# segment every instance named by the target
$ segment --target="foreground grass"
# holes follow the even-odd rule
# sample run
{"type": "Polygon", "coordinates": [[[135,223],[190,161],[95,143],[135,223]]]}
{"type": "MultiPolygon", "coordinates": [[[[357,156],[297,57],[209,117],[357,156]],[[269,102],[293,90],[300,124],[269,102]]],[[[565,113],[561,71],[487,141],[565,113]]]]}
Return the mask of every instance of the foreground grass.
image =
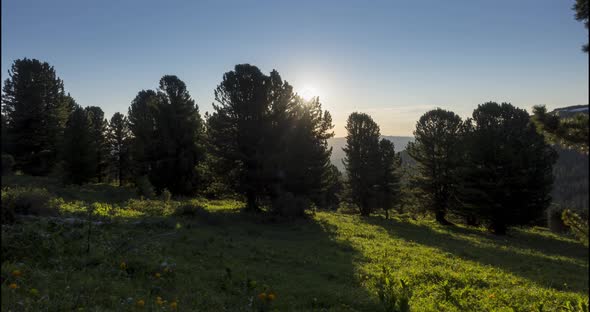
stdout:
{"type": "MultiPolygon", "coordinates": [[[[58,219],[25,219],[12,226],[2,226],[2,311],[24,311],[259,311],[384,311],[377,294],[377,283],[386,267],[390,281],[405,280],[412,294],[409,305],[413,311],[576,311],[576,304],[588,301],[588,250],[572,239],[553,234],[542,228],[512,230],[507,237],[496,237],[478,229],[439,226],[428,220],[414,220],[400,216],[388,221],[379,216],[367,217],[331,212],[318,212],[304,220],[285,221],[262,215],[250,215],[239,212],[240,203],[233,201],[212,201],[189,199],[177,202],[131,201],[122,194],[120,198],[105,200],[95,207],[109,207],[96,211],[93,220],[104,222],[90,226],[88,222],[63,223],[58,219]],[[171,211],[184,204],[198,205],[206,208],[192,215],[176,216],[171,211]],[[275,300],[263,302],[256,296],[263,292],[276,294],[275,300]]],[[[108,196],[99,190],[84,200],[62,190],[62,215],[84,217],[80,207],[89,206],[93,197],[98,201],[108,196]]],[[[106,186],[88,186],[113,192],[119,191],[106,186]]]]}

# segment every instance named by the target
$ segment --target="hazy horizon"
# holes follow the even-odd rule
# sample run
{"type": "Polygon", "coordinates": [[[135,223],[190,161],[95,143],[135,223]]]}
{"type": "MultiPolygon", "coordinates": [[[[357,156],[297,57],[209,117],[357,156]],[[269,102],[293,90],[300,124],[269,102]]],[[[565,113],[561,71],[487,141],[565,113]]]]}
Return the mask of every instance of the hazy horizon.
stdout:
{"type": "Polygon", "coordinates": [[[213,91],[225,73],[240,63],[251,63],[267,73],[274,69],[300,93],[319,96],[323,105],[333,116],[336,137],[343,137],[346,118],[353,111],[369,113],[381,127],[381,134],[393,136],[411,136],[416,120],[427,110],[438,107],[454,111],[465,118],[477,105],[488,101],[509,102],[530,112],[532,105],[545,104],[549,109],[588,103],[588,55],[579,48],[587,39],[587,29],[573,18],[572,1],[556,1],[436,2],[405,3],[373,2],[369,5],[351,1],[280,3],[262,1],[249,4],[237,1],[225,2],[138,2],[110,3],[67,1],[56,2],[4,0],[2,6],[2,80],[6,79],[9,66],[15,59],[27,57],[49,62],[64,81],[66,90],[83,106],[100,106],[108,117],[117,111],[126,113],[132,99],[141,89],[155,89],[162,74],[175,74],[186,83],[202,114],[212,110],[213,91]]]}

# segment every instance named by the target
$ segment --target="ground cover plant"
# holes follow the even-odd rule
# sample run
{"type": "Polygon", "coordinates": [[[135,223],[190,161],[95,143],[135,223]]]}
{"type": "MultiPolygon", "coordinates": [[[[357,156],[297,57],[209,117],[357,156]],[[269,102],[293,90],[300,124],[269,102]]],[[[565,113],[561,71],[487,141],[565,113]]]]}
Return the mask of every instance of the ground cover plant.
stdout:
{"type": "Polygon", "coordinates": [[[336,212],[314,211],[303,218],[288,220],[265,214],[249,214],[242,211],[244,203],[233,200],[123,198],[110,201],[105,200],[111,192],[117,193],[117,188],[107,185],[90,185],[80,188],[77,193],[92,195],[85,198],[67,197],[68,190],[52,179],[15,176],[3,181],[3,198],[25,183],[48,191],[59,211],[56,217],[17,216],[14,224],[2,225],[2,311],[23,311],[370,311],[499,311],[584,311],[588,302],[588,250],[572,236],[555,234],[544,228],[512,228],[506,236],[495,236],[484,229],[440,225],[430,219],[416,219],[403,214],[386,219],[383,215],[361,216],[343,211],[336,212]]]}

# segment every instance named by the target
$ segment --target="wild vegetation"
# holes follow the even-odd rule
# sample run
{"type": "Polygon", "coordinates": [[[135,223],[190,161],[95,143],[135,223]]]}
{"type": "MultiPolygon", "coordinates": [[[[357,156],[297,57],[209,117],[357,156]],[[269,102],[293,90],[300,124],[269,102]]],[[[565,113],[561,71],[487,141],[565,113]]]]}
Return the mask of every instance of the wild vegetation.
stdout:
{"type": "Polygon", "coordinates": [[[55,310],[79,311],[175,311],[402,311],[406,305],[413,311],[583,311],[588,301],[588,251],[573,237],[555,234],[542,227],[512,228],[506,236],[498,237],[479,227],[443,226],[428,218],[414,217],[410,214],[396,214],[387,219],[381,213],[363,217],[348,209],[308,212],[305,218],[289,219],[268,215],[244,214],[245,202],[233,200],[209,200],[201,198],[169,198],[142,199],[129,189],[103,184],[88,184],[81,186],[63,186],[57,179],[25,176],[10,176],[3,179],[2,202],[11,196],[39,211],[2,228],[2,310],[23,311],[55,310]],[[40,196],[51,205],[37,205],[40,196]]]}

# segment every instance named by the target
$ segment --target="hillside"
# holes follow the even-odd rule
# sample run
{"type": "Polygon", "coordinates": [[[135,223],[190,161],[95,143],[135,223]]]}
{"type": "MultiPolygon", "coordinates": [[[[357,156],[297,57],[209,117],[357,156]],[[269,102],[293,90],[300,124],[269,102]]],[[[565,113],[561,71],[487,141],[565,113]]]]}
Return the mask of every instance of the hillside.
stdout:
{"type": "MultiPolygon", "coordinates": [[[[328,140],[329,146],[333,148],[332,153],[330,160],[331,160],[332,164],[336,165],[338,169],[342,172],[344,171],[344,167],[342,161],[346,155],[342,149],[346,144],[346,137],[339,137],[337,138],[333,138],[328,140]]],[[[407,136],[382,136],[382,138],[385,138],[393,142],[395,147],[396,152],[404,150],[409,142],[413,141],[413,137],[407,136]]]]}
{"type": "Polygon", "coordinates": [[[560,117],[570,117],[574,115],[579,113],[588,114],[589,110],[588,111],[589,107],[588,105],[575,105],[571,106],[557,108],[550,112],[556,114],[560,117]]]}
{"type": "Polygon", "coordinates": [[[479,228],[443,227],[428,220],[415,220],[403,215],[387,221],[380,215],[365,217],[341,212],[317,212],[306,219],[282,220],[267,216],[240,213],[241,202],[226,200],[185,199],[181,201],[139,200],[128,189],[102,185],[63,188],[51,178],[3,177],[2,201],[19,185],[46,187],[59,207],[59,215],[51,219],[23,218],[15,226],[2,226],[2,311],[75,311],[92,306],[92,311],[195,311],[196,307],[208,311],[258,311],[261,306],[270,311],[383,311],[378,294],[379,281],[386,277],[393,282],[393,293],[408,298],[412,311],[557,311],[568,303],[588,302],[588,249],[569,237],[552,234],[544,228],[514,229],[506,237],[496,237],[479,228]],[[91,229],[86,221],[88,204],[95,207],[91,229]],[[274,294],[272,301],[258,299],[262,292],[274,294]],[[404,291],[398,282],[402,278],[408,288],[404,291]]]}

